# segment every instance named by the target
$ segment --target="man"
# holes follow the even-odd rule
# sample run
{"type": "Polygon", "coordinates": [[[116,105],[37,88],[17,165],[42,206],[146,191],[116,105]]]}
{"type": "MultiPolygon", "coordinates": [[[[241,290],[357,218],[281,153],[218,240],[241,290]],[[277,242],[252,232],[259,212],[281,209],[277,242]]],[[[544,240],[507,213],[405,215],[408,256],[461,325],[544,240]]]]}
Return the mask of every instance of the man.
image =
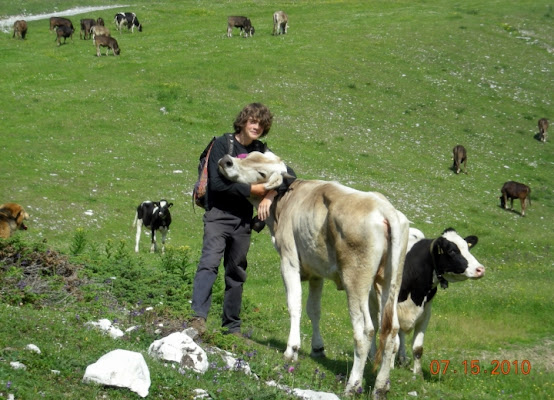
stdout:
{"type": "MultiPolygon", "coordinates": [[[[217,138],[212,148],[208,163],[207,208],[203,218],[204,230],[202,253],[194,280],[192,300],[192,308],[195,316],[189,323],[201,336],[206,330],[206,321],[211,304],[212,288],[218,274],[218,267],[222,258],[225,271],[225,290],[223,303],[222,326],[226,333],[240,336],[241,321],[240,315],[243,287],[246,278],[247,258],[250,242],[253,208],[248,199],[251,195],[263,198],[258,209],[260,220],[265,220],[269,215],[269,209],[274,198],[278,192],[274,190],[268,192],[262,184],[245,184],[231,182],[221,175],[218,168],[218,161],[229,152],[228,138],[224,135],[217,138]]],[[[267,107],[259,103],[252,103],[243,108],[234,121],[233,142],[231,156],[240,158],[253,151],[265,152],[266,146],[259,140],[267,135],[272,125],[273,116],[267,107]]],[[[279,191],[286,190],[291,181],[283,183],[279,191]]],[[[290,173],[294,176],[292,169],[290,173]]]]}

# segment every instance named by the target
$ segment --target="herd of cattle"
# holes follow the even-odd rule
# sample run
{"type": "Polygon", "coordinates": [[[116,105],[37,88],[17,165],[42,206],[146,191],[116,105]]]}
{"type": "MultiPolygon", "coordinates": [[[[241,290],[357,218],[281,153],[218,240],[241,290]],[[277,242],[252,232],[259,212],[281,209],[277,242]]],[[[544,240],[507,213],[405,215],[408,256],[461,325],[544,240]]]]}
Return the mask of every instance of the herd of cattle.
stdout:
{"type": "MultiPolygon", "coordinates": [[[[117,56],[121,53],[117,40],[111,36],[110,30],[105,26],[103,18],[92,19],[88,18],[80,20],[80,39],[88,40],[92,38],[96,48],[96,54],[100,57],[100,48],[103,47],[107,48],[106,55],[108,55],[110,50],[117,56]]],[[[49,21],[50,25],[50,32],[55,31],[58,47],[62,44],[61,40],[66,43],[67,38],[73,39],[73,35],[75,31],[74,25],[70,19],[63,17],[51,17],[49,21]]],[[[133,33],[135,28],[142,33],[142,25],[134,12],[120,12],[114,15],[114,23],[120,34],[125,27],[133,33]]],[[[25,39],[28,30],[28,26],[26,20],[17,20],[14,24],[13,38],[18,38],[25,39]]]]}

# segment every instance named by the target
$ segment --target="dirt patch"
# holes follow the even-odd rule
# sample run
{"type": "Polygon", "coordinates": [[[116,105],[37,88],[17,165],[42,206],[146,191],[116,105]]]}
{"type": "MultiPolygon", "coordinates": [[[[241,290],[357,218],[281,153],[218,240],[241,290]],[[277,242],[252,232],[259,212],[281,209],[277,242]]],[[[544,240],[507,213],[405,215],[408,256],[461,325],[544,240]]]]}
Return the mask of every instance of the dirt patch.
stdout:
{"type": "Polygon", "coordinates": [[[511,345],[504,348],[499,348],[498,351],[490,352],[489,351],[481,353],[480,358],[481,364],[488,363],[493,360],[497,360],[501,363],[504,359],[511,363],[517,359],[520,364],[525,360],[529,361],[533,370],[543,370],[550,373],[554,371],[554,340],[547,338],[532,347],[526,347],[522,345],[511,345]]]}

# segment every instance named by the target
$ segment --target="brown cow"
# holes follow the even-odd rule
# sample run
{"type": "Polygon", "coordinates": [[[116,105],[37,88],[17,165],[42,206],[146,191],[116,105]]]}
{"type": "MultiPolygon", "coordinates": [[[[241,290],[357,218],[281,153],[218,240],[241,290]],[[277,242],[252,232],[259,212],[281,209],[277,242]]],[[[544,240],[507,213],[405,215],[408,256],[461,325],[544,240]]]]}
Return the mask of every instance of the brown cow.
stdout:
{"type": "Polygon", "coordinates": [[[59,47],[61,44],[61,39],[63,36],[64,40],[64,44],[66,43],[66,39],[70,36],[72,43],[73,41],[72,36],[74,32],[74,29],[66,26],[60,26],[56,28],[56,33],[57,35],[56,40],[59,47]]]}
{"type": "Polygon", "coordinates": [[[24,210],[22,206],[16,203],[6,203],[1,205],[0,206],[0,238],[4,238],[6,239],[10,237],[14,234],[16,230],[27,230],[27,226],[23,222],[29,218],[29,214],[24,210]]]}
{"type": "Polygon", "coordinates": [[[458,174],[460,174],[462,162],[464,165],[464,173],[467,174],[467,155],[465,147],[461,145],[458,145],[453,148],[453,164],[452,169],[458,174]]]}
{"type": "Polygon", "coordinates": [[[106,26],[105,25],[103,18],[99,17],[98,19],[97,17],[96,25],[102,26],[106,26]]]}
{"type": "Polygon", "coordinates": [[[530,196],[531,190],[527,185],[513,181],[508,181],[502,186],[501,191],[502,195],[500,197],[501,207],[505,209],[507,208],[507,202],[510,198],[510,209],[513,210],[513,200],[519,198],[521,203],[521,216],[525,215],[526,204],[527,200],[530,206],[531,202],[530,196]]]}
{"type": "Polygon", "coordinates": [[[25,39],[28,27],[27,26],[27,22],[24,20],[16,20],[14,24],[14,32],[12,38],[16,37],[17,36],[18,38],[25,39]]]}
{"type": "Polygon", "coordinates": [[[51,17],[50,20],[50,31],[53,31],[55,27],[56,28],[61,26],[65,26],[70,28],[74,30],[72,23],[69,19],[61,17],[51,17]]]}
{"type": "Polygon", "coordinates": [[[276,11],[273,15],[273,35],[275,35],[286,34],[288,29],[288,16],[285,12],[281,11],[276,11]]]}
{"type": "Polygon", "coordinates": [[[80,34],[80,39],[83,39],[83,34],[84,36],[85,41],[86,40],[88,35],[89,40],[91,38],[90,34],[91,30],[92,27],[96,25],[96,20],[92,19],[81,19],[80,22],[80,29],[81,27],[80,34]]]}
{"type": "Polygon", "coordinates": [[[549,122],[546,118],[542,118],[538,120],[539,136],[539,140],[543,142],[546,142],[547,138],[547,131],[549,126],[549,122]]]}
{"type": "Polygon", "coordinates": [[[114,38],[102,35],[99,35],[94,37],[94,41],[97,51],[97,55],[99,58],[100,54],[100,47],[107,47],[106,56],[109,54],[109,50],[111,49],[114,55],[119,55],[120,53],[120,49],[117,42],[114,38]]]}

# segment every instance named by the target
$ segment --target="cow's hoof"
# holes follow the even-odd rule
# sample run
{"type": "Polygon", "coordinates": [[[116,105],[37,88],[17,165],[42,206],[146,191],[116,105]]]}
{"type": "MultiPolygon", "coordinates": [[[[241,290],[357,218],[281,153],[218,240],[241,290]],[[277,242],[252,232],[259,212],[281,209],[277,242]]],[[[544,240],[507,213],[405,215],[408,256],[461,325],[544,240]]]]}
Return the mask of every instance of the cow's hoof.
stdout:
{"type": "Polygon", "coordinates": [[[312,349],[310,356],[313,358],[325,358],[326,356],[324,349],[324,347],[323,347],[316,349],[312,349]]]}

